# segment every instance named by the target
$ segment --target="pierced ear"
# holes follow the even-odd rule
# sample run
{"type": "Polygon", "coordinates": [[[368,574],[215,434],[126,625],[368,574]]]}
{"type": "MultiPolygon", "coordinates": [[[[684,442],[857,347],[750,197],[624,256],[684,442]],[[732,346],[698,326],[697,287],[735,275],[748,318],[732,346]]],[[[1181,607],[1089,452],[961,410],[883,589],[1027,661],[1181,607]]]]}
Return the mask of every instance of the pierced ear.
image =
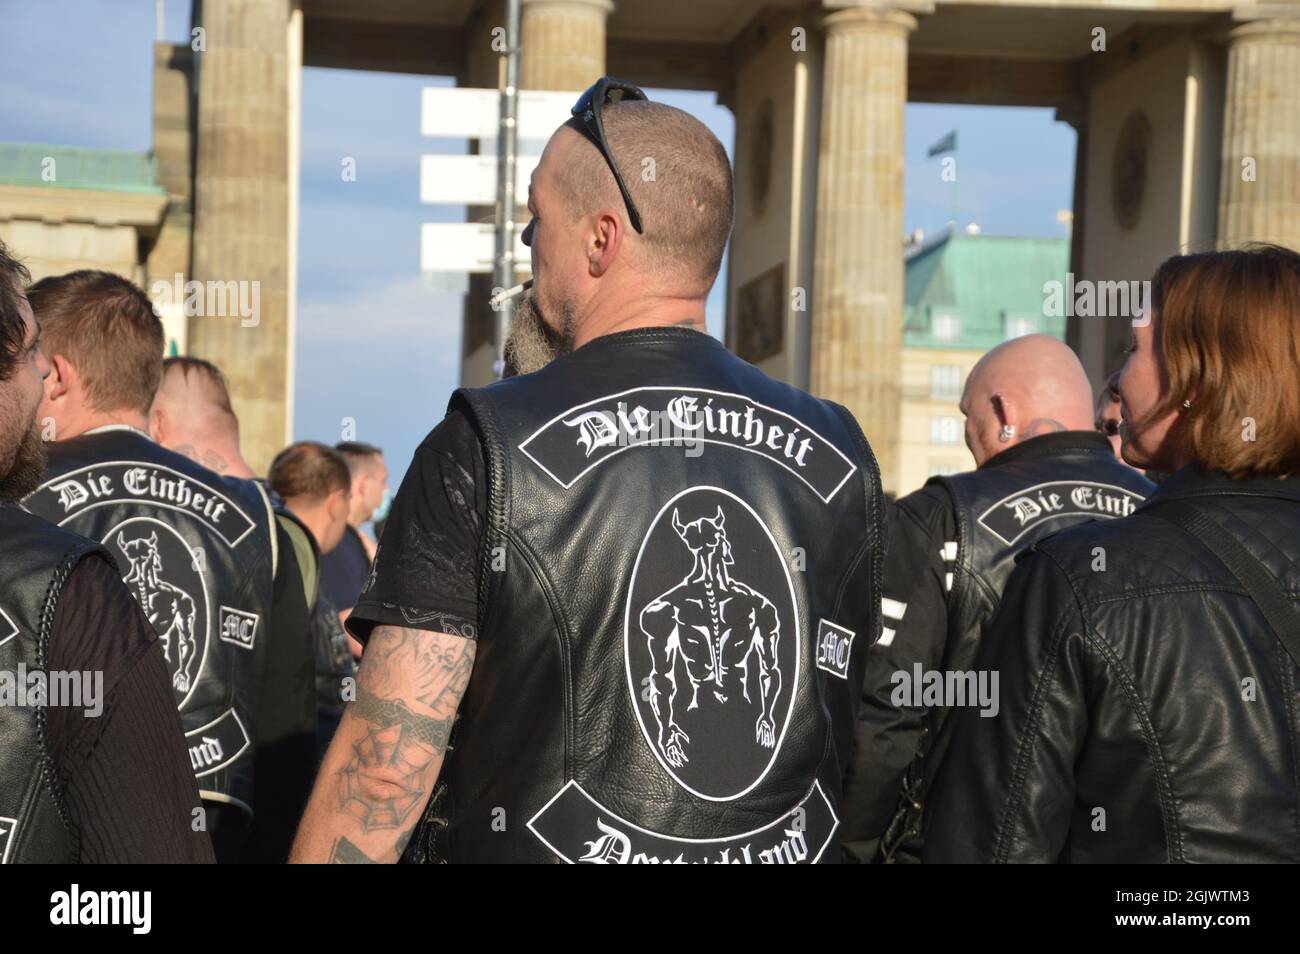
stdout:
{"type": "Polygon", "coordinates": [[[1000,393],[996,393],[991,396],[992,406],[1000,424],[1005,425],[1009,423],[1009,413],[1006,402],[1000,393]]]}

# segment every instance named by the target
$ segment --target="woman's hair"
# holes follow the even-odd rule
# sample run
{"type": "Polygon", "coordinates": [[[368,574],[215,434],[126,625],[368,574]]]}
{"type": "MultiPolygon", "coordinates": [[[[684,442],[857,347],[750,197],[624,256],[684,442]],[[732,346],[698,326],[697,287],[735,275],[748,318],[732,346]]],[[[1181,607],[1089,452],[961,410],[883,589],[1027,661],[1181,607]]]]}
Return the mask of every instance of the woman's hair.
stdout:
{"type": "Polygon", "coordinates": [[[1167,389],[1149,417],[1155,420],[1181,407],[1185,399],[1192,402],[1172,436],[1189,460],[1236,477],[1258,474],[1289,476],[1300,472],[1300,299],[1300,254],[1280,246],[1259,244],[1235,250],[1173,256],[1160,265],[1152,280],[1152,303],[1156,313],[1155,348],[1167,389]]]}

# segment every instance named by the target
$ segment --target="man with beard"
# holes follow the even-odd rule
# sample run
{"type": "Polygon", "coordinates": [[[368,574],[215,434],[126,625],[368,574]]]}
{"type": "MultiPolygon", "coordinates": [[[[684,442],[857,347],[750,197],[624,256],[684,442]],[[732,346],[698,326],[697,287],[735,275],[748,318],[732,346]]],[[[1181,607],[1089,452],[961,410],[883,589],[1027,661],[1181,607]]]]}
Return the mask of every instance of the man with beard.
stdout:
{"type": "Polygon", "coordinates": [[[732,176],[725,149],[701,122],[608,76],[585,93],[546,148],[529,188],[532,295],[517,312],[507,354],[515,375],[486,388],[460,391],[407,470],[367,583],[347,626],[366,645],[356,691],[326,756],[294,848],[293,860],[365,863],[380,861],[809,862],[838,860],[838,812],[866,648],[879,633],[883,508],[875,458],[849,412],[768,378],[705,333],[705,307],[732,225],[732,176]]]}
{"type": "Polygon", "coordinates": [[[190,770],[161,648],[103,547],[13,506],[40,483],[44,467],[41,423],[35,418],[50,367],[38,344],[39,332],[23,287],[30,276],[0,243],[0,540],[0,699],[39,669],[47,674],[79,674],[86,687],[81,706],[55,705],[52,695],[25,705],[3,698],[0,719],[0,861],[50,863],[211,862],[213,851],[201,825],[198,790],[190,770]]]}

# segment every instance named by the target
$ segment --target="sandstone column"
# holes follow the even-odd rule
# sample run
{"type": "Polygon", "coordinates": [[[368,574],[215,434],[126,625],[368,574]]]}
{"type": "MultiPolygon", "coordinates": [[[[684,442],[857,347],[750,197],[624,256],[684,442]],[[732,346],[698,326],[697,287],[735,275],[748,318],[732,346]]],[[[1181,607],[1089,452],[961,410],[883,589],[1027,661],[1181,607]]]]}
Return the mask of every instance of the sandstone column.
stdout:
{"type": "MultiPolygon", "coordinates": [[[[289,50],[290,0],[205,0],[202,6],[203,50],[196,53],[199,77],[193,275],[200,282],[239,283],[249,304],[256,289],[257,315],[195,315],[189,321],[189,353],[214,361],[226,373],[241,426],[242,450],[251,467],[261,473],[289,437],[288,398],[291,343],[288,333],[288,287],[290,271],[289,104],[290,77],[289,50]]],[[[228,291],[205,295],[207,302],[233,300],[228,291]]]]}
{"type": "MultiPolygon", "coordinates": [[[[157,162],[159,183],[168,191],[167,209],[158,238],[148,256],[145,289],[148,294],[154,282],[165,282],[174,289],[178,274],[181,288],[190,276],[193,220],[192,209],[193,169],[192,164],[194,55],[189,45],[154,44],[153,101],[153,153],[157,162]]],[[[182,352],[186,350],[188,328],[181,301],[176,301],[174,293],[159,304],[168,336],[182,352]]]]}
{"type": "Polygon", "coordinates": [[[813,393],[845,405],[856,417],[876,453],[885,487],[895,488],[898,478],[903,276],[903,157],[908,35],[917,25],[911,14],[889,8],[863,7],[834,11],[823,20],[826,38],[816,211],[811,380],[813,393]]]}
{"type": "Polygon", "coordinates": [[[521,0],[521,42],[520,85],[523,90],[584,90],[604,74],[606,54],[606,20],[613,7],[611,0],[521,0]]]}
{"type": "Polygon", "coordinates": [[[1218,247],[1234,247],[1246,241],[1269,241],[1300,250],[1300,18],[1255,21],[1238,26],[1229,33],[1218,225],[1218,247]]]}
{"type": "MultiPolygon", "coordinates": [[[[527,90],[583,91],[605,73],[605,21],[613,6],[610,0],[522,0],[520,28],[520,89],[527,90]]],[[[496,352],[493,340],[495,317],[487,304],[493,284],[491,275],[471,275],[466,300],[462,339],[461,384],[468,386],[482,385],[493,381],[496,352]]],[[[491,29],[505,24],[500,0],[489,0],[469,29],[471,45],[467,55],[464,83],[477,88],[498,88],[502,57],[491,48],[491,29]]],[[[490,207],[470,207],[470,221],[490,220],[496,209],[490,207]]],[[[527,226],[526,195],[518,195],[520,207],[515,216],[517,230],[527,226]]],[[[521,154],[530,144],[520,140],[521,154]]]]}

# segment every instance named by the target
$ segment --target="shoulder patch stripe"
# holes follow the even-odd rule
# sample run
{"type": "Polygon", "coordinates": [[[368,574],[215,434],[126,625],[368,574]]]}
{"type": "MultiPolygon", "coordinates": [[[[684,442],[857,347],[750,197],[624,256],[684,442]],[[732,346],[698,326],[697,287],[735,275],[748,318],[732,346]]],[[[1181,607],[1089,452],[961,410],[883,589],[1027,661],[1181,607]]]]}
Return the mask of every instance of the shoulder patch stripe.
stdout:
{"type": "Polygon", "coordinates": [[[887,597],[882,597],[882,611],[884,615],[896,620],[901,621],[905,614],[907,607],[907,603],[891,599],[887,597]]]}

